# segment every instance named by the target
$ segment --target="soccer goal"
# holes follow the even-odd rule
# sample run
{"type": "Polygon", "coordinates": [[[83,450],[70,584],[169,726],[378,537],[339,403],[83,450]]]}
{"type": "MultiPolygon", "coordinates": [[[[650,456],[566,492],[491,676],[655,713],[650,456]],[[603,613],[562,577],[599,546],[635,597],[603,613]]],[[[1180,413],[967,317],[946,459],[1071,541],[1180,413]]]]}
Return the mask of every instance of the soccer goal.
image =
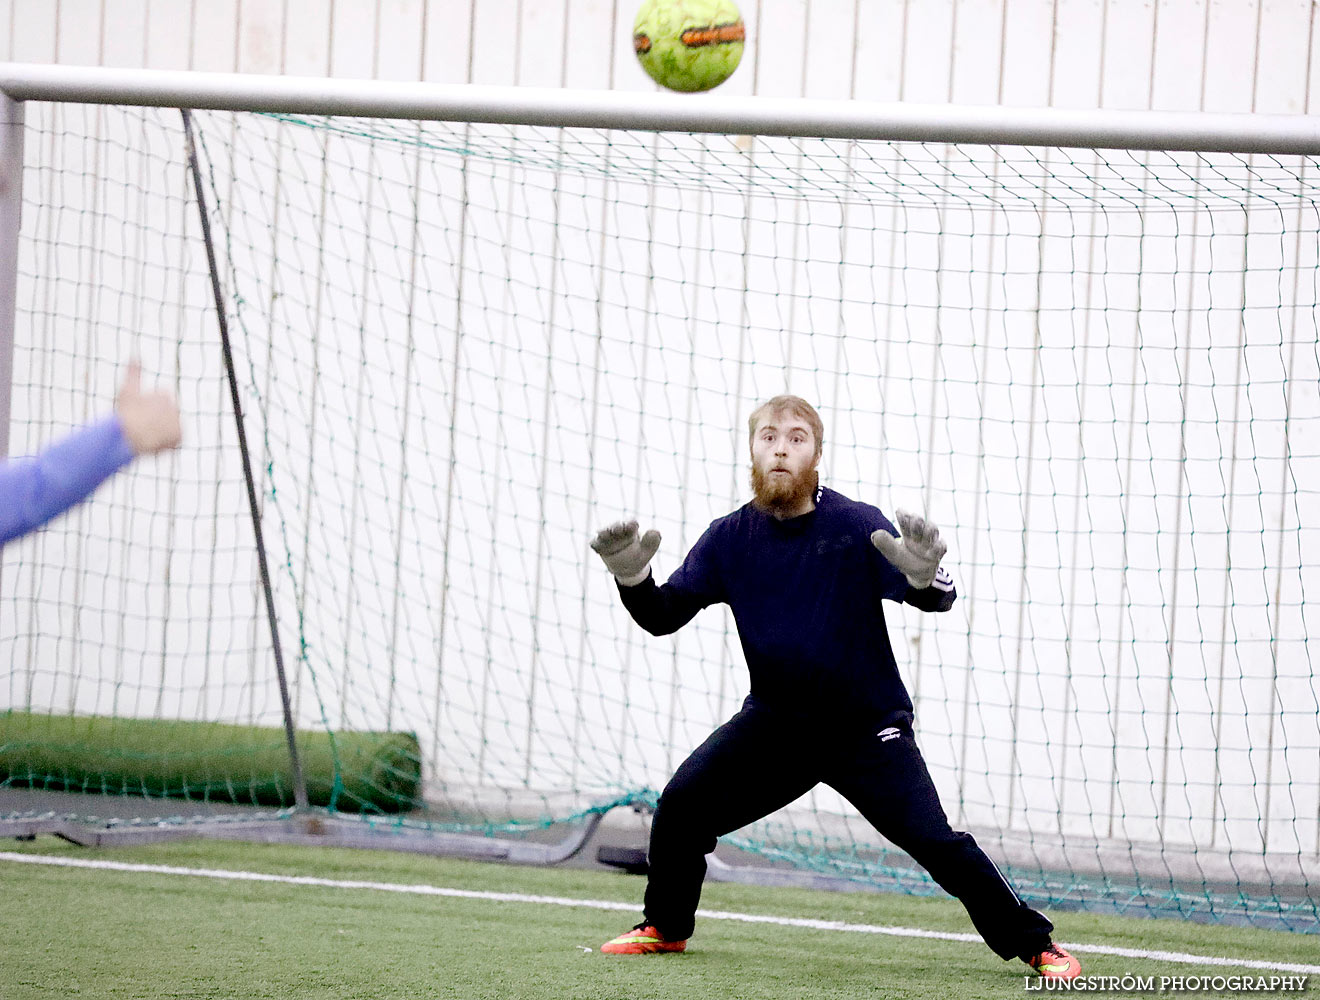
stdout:
{"type": "MultiPolygon", "coordinates": [[[[632,624],[587,542],[596,528],[627,514],[664,533],[656,573],[671,572],[707,524],[748,498],[747,413],[782,390],[810,398],[825,418],[824,483],[885,508],[925,509],[942,528],[961,599],[942,617],[893,609],[889,620],[927,759],[955,826],[971,830],[1032,902],[1320,930],[1320,682],[1310,644],[1320,591],[1320,206],[1320,127],[1313,118],[1046,112],[353,83],[6,65],[0,200],[0,299],[10,455],[28,452],[108,406],[123,362],[135,355],[184,405],[184,450],[113,480],[88,504],[3,552],[0,603],[0,783],[77,793],[80,814],[112,815],[118,795],[257,805],[390,831],[533,839],[654,798],[680,760],[737,707],[748,684],[731,618],[714,607],[671,639],[654,640],[632,624]]],[[[825,787],[728,840],[769,870],[929,894],[936,887],[825,787]]]]}

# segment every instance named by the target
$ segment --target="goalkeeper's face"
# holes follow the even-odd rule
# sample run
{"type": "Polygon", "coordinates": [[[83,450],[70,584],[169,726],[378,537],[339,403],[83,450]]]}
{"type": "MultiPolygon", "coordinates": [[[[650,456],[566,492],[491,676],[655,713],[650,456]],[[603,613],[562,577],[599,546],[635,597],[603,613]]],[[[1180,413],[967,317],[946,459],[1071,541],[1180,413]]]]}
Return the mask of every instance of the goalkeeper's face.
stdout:
{"type": "Polygon", "coordinates": [[[817,468],[819,457],[813,431],[805,420],[788,411],[767,414],[760,419],[751,440],[752,469],[751,474],[755,505],[780,518],[796,516],[812,509],[818,481],[817,468]]]}

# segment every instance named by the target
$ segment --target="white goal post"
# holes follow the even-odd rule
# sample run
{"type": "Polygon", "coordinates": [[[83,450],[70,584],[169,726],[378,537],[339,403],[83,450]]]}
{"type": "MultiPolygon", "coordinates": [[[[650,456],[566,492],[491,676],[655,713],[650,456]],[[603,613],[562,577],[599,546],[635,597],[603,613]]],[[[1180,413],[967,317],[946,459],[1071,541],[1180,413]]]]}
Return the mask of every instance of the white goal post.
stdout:
{"type": "Polygon", "coordinates": [[[837,100],[768,98],[421,83],[0,63],[0,91],[12,99],[162,107],[605,129],[622,129],[915,142],[1312,155],[1320,153],[1320,117],[1275,114],[1047,109],[837,100]]]}

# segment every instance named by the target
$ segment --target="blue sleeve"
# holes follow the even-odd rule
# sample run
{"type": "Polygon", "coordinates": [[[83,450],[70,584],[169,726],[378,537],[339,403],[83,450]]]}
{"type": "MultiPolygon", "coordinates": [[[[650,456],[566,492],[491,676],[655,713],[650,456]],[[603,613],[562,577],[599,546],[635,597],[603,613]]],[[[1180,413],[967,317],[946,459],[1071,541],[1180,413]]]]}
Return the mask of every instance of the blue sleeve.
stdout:
{"type": "Polygon", "coordinates": [[[717,522],[709,527],[689,552],[683,563],[663,586],[657,586],[653,574],[633,587],[618,586],[623,603],[636,622],[647,631],[657,636],[670,634],[688,622],[702,609],[725,598],[718,567],[716,529],[717,522]]]}
{"type": "Polygon", "coordinates": [[[74,432],[34,456],[7,461],[0,468],[0,545],[38,527],[87,497],[106,479],[131,461],[134,454],[122,431],[118,416],[113,416],[74,432]]]}

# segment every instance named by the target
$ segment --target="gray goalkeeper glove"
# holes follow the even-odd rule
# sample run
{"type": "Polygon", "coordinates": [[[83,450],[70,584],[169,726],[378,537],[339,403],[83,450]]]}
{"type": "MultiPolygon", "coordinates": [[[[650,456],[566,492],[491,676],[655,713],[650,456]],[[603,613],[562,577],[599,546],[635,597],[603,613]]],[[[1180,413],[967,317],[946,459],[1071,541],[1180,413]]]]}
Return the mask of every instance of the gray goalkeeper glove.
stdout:
{"type": "Polygon", "coordinates": [[[639,524],[636,520],[624,522],[617,522],[599,531],[591,542],[591,546],[600,556],[609,570],[622,586],[634,586],[644,581],[649,573],[649,563],[657,550],[661,540],[661,534],[653,529],[638,537],[639,524]]]}
{"type": "Polygon", "coordinates": [[[931,586],[943,557],[947,551],[947,544],[940,539],[938,527],[919,516],[898,509],[895,519],[902,534],[901,539],[880,528],[871,534],[872,543],[888,561],[903,573],[912,587],[919,590],[931,586]]]}

